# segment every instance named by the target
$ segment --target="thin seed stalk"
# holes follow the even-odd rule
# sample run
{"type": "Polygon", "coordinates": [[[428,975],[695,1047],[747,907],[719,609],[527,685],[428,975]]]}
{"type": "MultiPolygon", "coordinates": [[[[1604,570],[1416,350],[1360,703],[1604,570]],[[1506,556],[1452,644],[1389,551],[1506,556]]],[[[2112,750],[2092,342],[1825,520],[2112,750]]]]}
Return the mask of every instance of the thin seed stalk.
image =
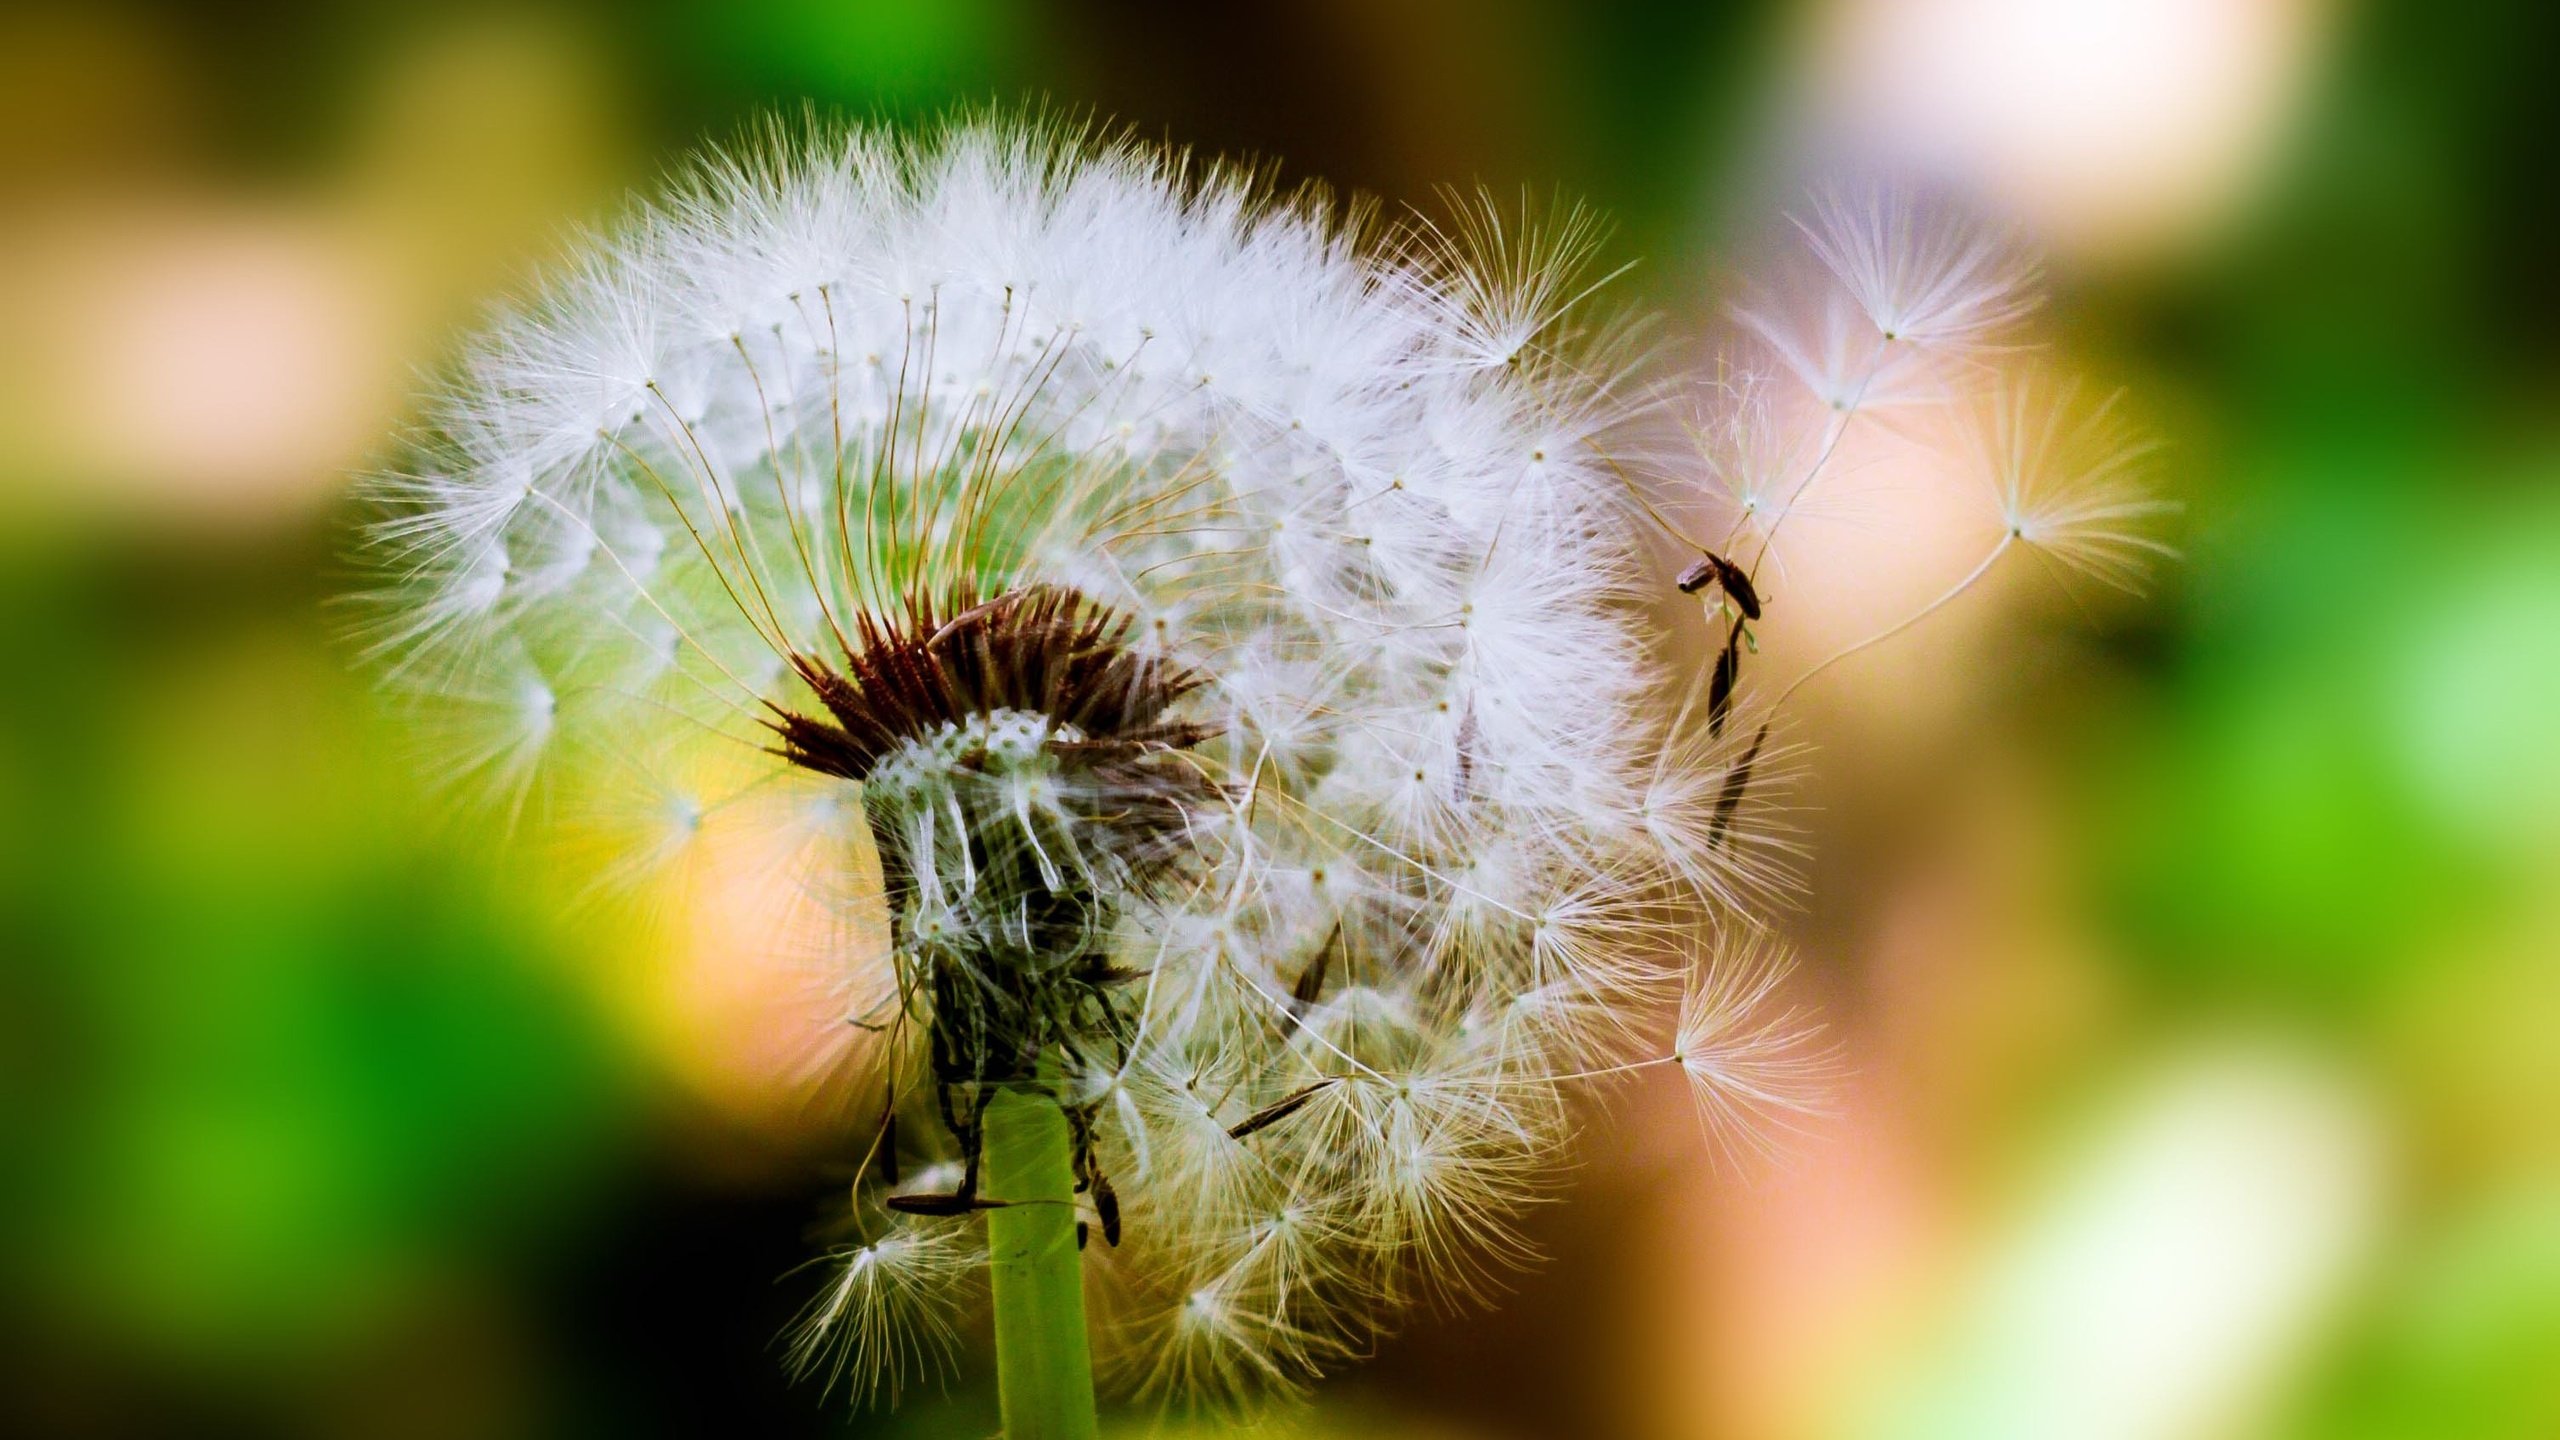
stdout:
{"type": "Polygon", "coordinates": [[[991,1197],[1008,1203],[987,1212],[996,1352],[1003,1430],[1006,1440],[1092,1440],[1098,1432],[1076,1230],[1070,1132],[1067,1118],[1053,1098],[1036,1090],[1006,1087],[995,1090],[982,1118],[984,1184],[991,1197]]]}

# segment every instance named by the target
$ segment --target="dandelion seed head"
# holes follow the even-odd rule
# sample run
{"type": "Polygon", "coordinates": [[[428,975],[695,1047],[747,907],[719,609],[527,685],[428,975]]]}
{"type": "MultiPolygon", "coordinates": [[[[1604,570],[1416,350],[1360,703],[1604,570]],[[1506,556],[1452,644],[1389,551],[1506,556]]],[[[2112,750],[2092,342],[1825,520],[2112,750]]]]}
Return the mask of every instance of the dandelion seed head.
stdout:
{"type": "MultiPolygon", "coordinates": [[[[1496,207],[1382,232],[1325,201],[1123,138],[988,117],[921,138],[828,129],[770,132],[701,165],[479,338],[433,405],[408,473],[375,482],[369,639],[385,670],[456,723],[429,730],[449,772],[524,822],[573,830],[605,887],[649,887],[702,869],[724,831],[777,826],[828,910],[870,927],[827,1002],[877,1038],[867,1076],[888,1109],[864,1198],[962,1195],[975,1176],[978,1107],[1000,1087],[1045,1087],[1074,1120],[1080,1174],[1116,1190],[1146,1344],[1127,1371],[1142,1388],[1213,1391],[1297,1383],[1375,1335],[1406,1299],[1471,1295],[1525,1252],[1514,1227],[1565,1138],[1553,1083],[1626,1034],[1628,1001],[1659,989],[1678,938],[1663,898],[1684,874],[1721,901],[1743,891],[1751,862],[1701,861],[1699,827],[1643,808],[1699,803],[1659,771],[1644,701],[1660,679],[1635,606],[1646,557],[1608,439],[1638,405],[1632,333],[1588,318],[1595,230],[1574,212],[1536,236],[1496,207]]],[[[943,1338],[978,1242],[966,1212],[900,1219],[841,1252],[793,1340],[795,1363],[893,1390],[943,1338]]],[[[1950,344],[1989,328],[1971,269],[1912,301],[1950,344]]]]}

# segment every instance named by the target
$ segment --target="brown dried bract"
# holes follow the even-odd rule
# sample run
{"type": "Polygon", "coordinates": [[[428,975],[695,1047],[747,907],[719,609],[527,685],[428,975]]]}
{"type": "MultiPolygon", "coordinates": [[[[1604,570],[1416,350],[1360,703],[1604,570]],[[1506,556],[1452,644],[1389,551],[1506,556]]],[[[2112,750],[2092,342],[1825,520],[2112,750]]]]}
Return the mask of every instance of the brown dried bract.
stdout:
{"type": "Polygon", "coordinates": [[[1128,644],[1131,621],[1069,588],[1035,585],[984,599],[962,588],[941,597],[910,597],[905,615],[894,620],[858,614],[841,670],[817,656],[795,652],[789,661],[828,711],[826,720],[781,711],[770,724],[781,735],[783,756],[806,769],[857,781],[864,779],[888,752],[971,716],[1007,709],[1040,714],[1082,736],[1073,746],[1107,759],[1111,752],[1188,748],[1212,733],[1201,725],[1164,719],[1168,707],[1206,681],[1196,670],[1140,654],[1128,644]]]}

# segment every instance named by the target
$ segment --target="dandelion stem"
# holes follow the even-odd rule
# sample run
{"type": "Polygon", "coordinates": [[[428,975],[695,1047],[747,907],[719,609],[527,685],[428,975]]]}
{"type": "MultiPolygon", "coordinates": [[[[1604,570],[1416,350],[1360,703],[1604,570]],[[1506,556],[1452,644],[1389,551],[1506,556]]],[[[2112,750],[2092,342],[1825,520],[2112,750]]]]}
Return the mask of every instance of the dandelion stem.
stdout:
{"type": "Polygon", "coordinates": [[[988,1190],[1012,1203],[988,1213],[992,1297],[1003,1432],[1007,1440],[1091,1440],[1098,1433],[1078,1250],[1068,1121],[1055,1100],[1037,1090],[1008,1088],[996,1090],[983,1113],[983,1159],[988,1190]]]}

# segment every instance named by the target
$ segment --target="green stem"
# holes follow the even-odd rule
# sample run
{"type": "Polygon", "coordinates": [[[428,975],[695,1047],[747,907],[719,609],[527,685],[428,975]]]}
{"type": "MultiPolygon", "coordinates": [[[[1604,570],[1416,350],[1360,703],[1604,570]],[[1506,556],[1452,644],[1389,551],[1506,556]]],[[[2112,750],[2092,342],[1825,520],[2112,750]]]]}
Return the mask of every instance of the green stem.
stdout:
{"type": "Polygon", "coordinates": [[[1098,1430],[1083,1299],[1068,1121],[1055,1100],[1035,1090],[1005,1088],[992,1095],[982,1117],[984,1188],[990,1198],[1008,1203],[987,1212],[997,1365],[1005,1440],[1092,1440],[1098,1430]]]}

